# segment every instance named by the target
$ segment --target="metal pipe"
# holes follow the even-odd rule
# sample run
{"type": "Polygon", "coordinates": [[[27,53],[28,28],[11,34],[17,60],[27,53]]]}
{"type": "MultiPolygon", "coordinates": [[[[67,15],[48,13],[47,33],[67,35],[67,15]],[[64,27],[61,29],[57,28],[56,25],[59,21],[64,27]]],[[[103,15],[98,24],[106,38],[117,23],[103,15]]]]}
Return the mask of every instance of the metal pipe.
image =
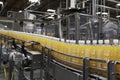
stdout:
{"type": "Polygon", "coordinates": [[[96,16],[96,0],[92,0],[92,15],[95,16],[96,16]]]}
{"type": "Polygon", "coordinates": [[[59,20],[58,21],[59,33],[59,37],[61,42],[62,37],[63,39],[62,32],[61,20],[60,17],[61,19],[60,15],[60,11],[58,7],[57,12],[58,15],[59,13],[58,18],[59,20]]]}
{"type": "Polygon", "coordinates": [[[24,9],[25,10],[27,10],[32,7],[37,3],[35,2],[29,5],[29,6],[24,9]]]}
{"type": "Polygon", "coordinates": [[[62,31],[61,20],[59,20],[59,31],[60,41],[62,38],[62,31]]]}
{"type": "Polygon", "coordinates": [[[69,8],[68,3],[70,1],[66,0],[66,9],[68,9],[69,8]]]}
{"type": "Polygon", "coordinates": [[[120,3],[120,1],[112,0],[106,0],[108,1],[116,3],[120,3]]]}
{"type": "Polygon", "coordinates": [[[80,18],[79,13],[76,13],[75,16],[75,23],[76,21],[75,26],[75,32],[76,40],[76,44],[80,43],[79,42],[79,31],[80,27],[79,29],[80,24],[79,21],[80,23],[80,18]]]}
{"type": "Polygon", "coordinates": [[[97,4],[96,6],[104,8],[113,10],[120,11],[120,9],[110,7],[102,5],[97,4]]]}

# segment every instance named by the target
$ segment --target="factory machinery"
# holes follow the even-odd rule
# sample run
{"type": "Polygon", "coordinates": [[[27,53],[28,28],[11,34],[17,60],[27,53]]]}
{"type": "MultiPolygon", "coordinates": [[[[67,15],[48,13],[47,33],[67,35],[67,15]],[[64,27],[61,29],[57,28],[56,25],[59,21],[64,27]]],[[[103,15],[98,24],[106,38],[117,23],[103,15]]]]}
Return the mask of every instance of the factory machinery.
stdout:
{"type": "MultiPolygon", "coordinates": [[[[70,0],[70,7],[69,4],[69,0],[66,0],[66,2],[65,9],[61,11],[62,7],[62,3],[59,5],[61,5],[60,10],[58,9],[57,17],[59,17],[57,19],[46,22],[40,22],[42,28],[41,28],[41,34],[35,34],[33,29],[35,25],[32,23],[36,23],[34,20],[30,21],[32,24],[26,21],[26,20],[21,21],[22,19],[18,20],[21,24],[20,30],[19,31],[18,26],[10,30],[0,29],[0,73],[4,73],[4,76],[5,80],[120,80],[120,54],[119,56],[120,50],[120,38],[119,34],[120,30],[120,23],[119,19],[114,19],[114,20],[110,18],[111,16],[115,17],[112,12],[112,9],[114,13],[115,11],[119,13],[120,10],[116,8],[107,7],[105,2],[107,1],[117,3],[120,1],[108,0],[102,0],[98,1],[94,0],[86,0],[82,2],[80,1],[82,0],[70,0]],[[46,35],[51,35],[55,37],[48,36],[46,35]],[[23,25],[26,24],[26,26],[23,25]]],[[[61,2],[63,1],[65,0],[61,0],[61,2]]],[[[29,10],[26,12],[30,12],[29,10]]],[[[36,29],[39,31],[40,29],[36,29]]]]}
{"type": "MultiPolygon", "coordinates": [[[[10,55],[6,58],[7,59],[3,58],[3,63],[6,64],[9,62],[9,80],[13,80],[15,74],[13,73],[17,72],[13,69],[17,69],[19,74],[18,73],[19,80],[29,79],[32,80],[40,80],[41,77],[41,79],[50,80],[119,80],[120,78],[120,56],[118,55],[120,50],[120,47],[118,46],[104,45],[79,45],[61,42],[54,39],[54,37],[50,39],[49,37],[36,34],[21,32],[4,30],[0,30],[1,44],[1,48],[3,52],[3,55],[10,55]],[[26,70],[30,71],[30,78],[26,78],[25,76],[25,72],[26,70]],[[33,72],[36,70],[40,70],[39,76],[41,76],[39,78],[35,78],[36,72],[33,72]],[[6,51],[5,49],[6,46],[6,51]]],[[[5,74],[5,78],[7,77],[6,73],[6,69],[4,69],[5,74]]]]}

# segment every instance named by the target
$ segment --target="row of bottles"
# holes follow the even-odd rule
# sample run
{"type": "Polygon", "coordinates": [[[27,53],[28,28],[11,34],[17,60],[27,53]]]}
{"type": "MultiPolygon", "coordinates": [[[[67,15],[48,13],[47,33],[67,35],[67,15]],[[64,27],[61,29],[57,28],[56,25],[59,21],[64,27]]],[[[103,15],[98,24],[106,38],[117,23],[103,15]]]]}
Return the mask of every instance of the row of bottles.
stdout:
{"type": "MultiPolygon", "coordinates": [[[[108,60],[120,61],[120,46],[110,46],[112,45],[107,46],[101,45],[102,46],[98,45],[100,46],[96,45],[78,45],[66,43],[52,40],[45,38],[34,36],[28,34],[24,34],[10,31],[4,31],[0,32],[0,34],[2,34],[18,39],[26,41],[36,41],[40,43],[41,45],[49,48],[53,50],[57,51],[57,52],[53,52],[52,50],[52,55],[57,58],[65,61],[69,61],[69,62],[82,65],[83,61],[82,59],[77,59],[79,58],[70,57],[72,56],[83,57],[83,58],[85,57],[97,59],[108,60]],[[68,55],[59,54],[58,52],[65,53],[63,54],[67,54],[68,55]],[[69,56],[70,54],[71,56],[69,56]]],[[[97,67],[105,69],[108,67],[106,65],[98,62],[91,61],[90,64],[90,66],[95,67],[97,67]]],[[[36,48],[40,49],[39,46],[36,46],[36,48]]],[[[119,67],[117,70],[118,71],[120,71],[119,67]]]]}

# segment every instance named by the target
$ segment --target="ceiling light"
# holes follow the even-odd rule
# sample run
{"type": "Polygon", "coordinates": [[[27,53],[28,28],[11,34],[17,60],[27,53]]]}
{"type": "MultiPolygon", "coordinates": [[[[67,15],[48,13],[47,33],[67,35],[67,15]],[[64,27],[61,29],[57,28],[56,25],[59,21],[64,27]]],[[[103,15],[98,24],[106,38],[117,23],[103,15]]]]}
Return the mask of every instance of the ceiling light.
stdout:
{"type": "Polygon", "coordinates": [[[6,28],[7,28],[7,25],[3,26],[6,28]]]}
{"type": "Polygon", "coordinates": [[[3,2],[1,0],[0,3],[1,4],[3,5],[3,2]]]}
{"type": "Polygon", "coordinates": [[[103,12],[102,15],[108,15],[108,13],[107,12],[103,12]]]}
{"type": "Polygon", "coordinates": [[[51,9],[47,9],[47,12],[50,12],[55,13],[55,10],[51,9]]]}
{"type": "Polygon", "coordinates": [[[22,13],[22,10],[19,10],[19,13],[22,13]]]}
{"type": "Polygon", "coordinates": [[[29,2],[34,3],[35,2],[39,2],[39,0],[29,0],[29,2]]]}
{"type": "Polygon", "coordinates": [[[100,12],[95,13],[98,15],[100,14],[104,15],[108,15],[108,13],[106,12],[101,12],[103,13],[100,12]]]}
{"type": "Polygon", "coordinates": [[[101,14],[101,12],[97,12],[96,14],[101,14]]]}
{"type": "Polygon", "coordinates": [[[119,3],[117,4],[116,5],[116,6],[120,6],[120,3],[119,3]]]}
{"type": "Polygon", "coordinates": [[[116,17],[116,18],[120,18],[120,15],[119,15],[117,16],[116,17]]]}
{"type": "Polygon", "coordinates": [[[54,20],[54,17],[53,16],[49,16],[48,18],[47,16],[47,19],[51,19],[54,20]]]}

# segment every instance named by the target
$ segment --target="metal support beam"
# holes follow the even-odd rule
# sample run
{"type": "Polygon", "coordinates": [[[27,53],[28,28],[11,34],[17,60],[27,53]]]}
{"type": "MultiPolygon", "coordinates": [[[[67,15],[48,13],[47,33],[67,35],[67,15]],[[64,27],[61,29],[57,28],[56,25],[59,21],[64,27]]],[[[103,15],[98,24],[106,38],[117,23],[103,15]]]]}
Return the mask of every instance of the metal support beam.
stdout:
{"type": "Polygon", "coordinates": [[[109,61],[108,64],[108,70],[107,74],[108,80],[116,80],[115,77],[115,62],[113,61],[109,61]]]}
{"type": "Polygon", "coordinates": [[[0,74],[1,72],[1,66],[2,60],[1,62],[2,58],[1,60],[2,50],[2,41],[1,43],[2,39],[2,36],[0,34],[0,74]]]}
{"type": "Polygon", "coordinates": [[[50,62],[51,58],[50,60],[51,56],[50,53],[51,55],[51,49],[48,49],[48,53],[47,56],[48,54],[47,59],[45,72],[45,80],[50,80],[50,72],[49,74],[50,70],[50,62]]]}
{"type": "Polygon", "coordinates": [[[90,44],[94,43],[93,42],[93,37],[94,39],[93,34],[93,19],[90,23],[89,29],[90,35],[90,44]]]}
{"type": "Polygon", "coordinates": [[[96,0],[92,0],[92,14],[95,18],[96,14],[96,0]]]}
{"type": "Polygon", "coordinates": [[[41,57],[42,55],[41,59],[40,72],[40,80],[43,80],[43,75],[44,63],[44,47],[42,45],[41,57]]]}
{"type": "Polygon", "coordinates": [[[61,42],[62,36],[62,31],[61,20],[59,20],[59,36],[61,42]]]}
{"type": "Polygon", "coordinates": [[[3,22],[1,21],[5,22],[4,21],[10,22],[14,21],[12,22],[16,21],[19,21],[30,22],[43,23],[45,22],[39,20],[35,20],[25,19],[18,19],[5,17],[0,17],[0,21],[3,22]]]}
{"type": "Polygon", "coordinates": [[[83,80],[89,80],[89,58],[84,58],[83,61],[83,80]]]}
{"type": "Polygon", "coordinates": [[[76,44],[80,43],[79,42],[79,30],[80,22],[80,18],[79,13],[75,13],[75,32],[76,40],[76,44]]]}
{"type": "Polygon", "coordinates": [[[23,64],[19,61],[17,66],[19,67],[17,67],[18,71],[18,80],[24,80],[24,71],[22,65],[23,64]]]}
{"type": "Polygon", "coordinates": [[[70,40],[70,29],[69,31],[70,27],[70,17],[68,17],[66,21],[67,21],[67,29],[66,33],[67,31],[66,36],[67,36],[66,39],[70,40]]]}
{"type": "MultiPolygon", "coordinates": [[[[61,18],[58,22],[59,30],[59,34],[60,42],[63,37],[62,34],[62,29],[61,22],[61,18]]],[[[58,15],[59,13],[58,18],[59,20],[60,16],[60,9],[58,7],[57,12],[58,15]]]]}
{"type": "Polygon", "coordinates": [[[66,9],[68,9],[69,8],[68,3],[70,1],[66,0],[66,9]]]}

